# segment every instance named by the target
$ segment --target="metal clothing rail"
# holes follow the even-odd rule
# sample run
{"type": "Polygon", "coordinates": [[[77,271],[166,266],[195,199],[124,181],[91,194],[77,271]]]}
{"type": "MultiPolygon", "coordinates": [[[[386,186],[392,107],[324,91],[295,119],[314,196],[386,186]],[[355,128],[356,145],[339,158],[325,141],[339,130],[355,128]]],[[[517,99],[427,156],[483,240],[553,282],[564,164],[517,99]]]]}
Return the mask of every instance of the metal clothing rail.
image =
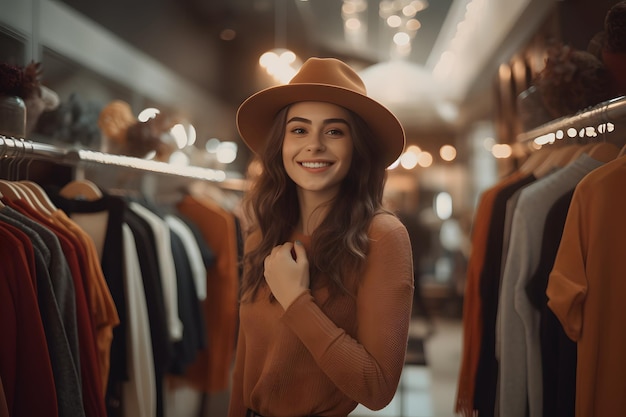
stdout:
{"type": "MultiPolygon", "coordinates": [[[[622,96],[601,103],[588,109],[571,116],[562,117],[520,134],[516,137],[518,142],[526,142],[533,141],[542,142],[541,138],[546,138],[551,135],[573,128],[580,132],[581,128],[591,132],[600,131],[602,134],[608,123],[614,123],[620,120],[626,120],[626,97],[622,96]]],[[[593,132],[592,134],[586,136],[593,136],[593,132]]]]}
{"type": "Polygon", "coordinates": [[[188,178],[206,180],[214,182],[223,182],[230,178],[226,171],[199,167],[185,166],[176,166],[164,162],[148,160],[133,157],[109,154],[97,151],[68,149],[42,143],[0,135],[0,157],[5,158],[42,159],[61,164],[72,166],[79,166],[83,164],[102,164],[134,169],[147,172],[180,176],[188,178]]]}

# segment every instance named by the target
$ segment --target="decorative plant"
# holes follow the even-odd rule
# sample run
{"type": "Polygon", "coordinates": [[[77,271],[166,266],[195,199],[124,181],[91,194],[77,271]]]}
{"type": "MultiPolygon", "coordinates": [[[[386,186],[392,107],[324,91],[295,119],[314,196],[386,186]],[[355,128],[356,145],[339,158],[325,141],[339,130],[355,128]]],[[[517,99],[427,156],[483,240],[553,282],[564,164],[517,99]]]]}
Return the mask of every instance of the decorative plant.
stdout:
{"type": "Polygon", "coordinates": [[[6,63],[0,63],[0,95],[20,97],[24,101],[26,108],[26,119],[25,134],[28,135],[32,133],[38,120],[43,112],[55,109],[59,104],[59,99],[56,93],[43,85],[41,82],[41,64],[33,61],[24,67],[17,66],[6,63]]]}
{"type": "Polygon", "coordinates": [[[545,67],[538,76],[534,83],[539,91],[546,108],[554,118],[570,115],[606,100],[610,99],[610,81],[608,72],[602,61],[589,52],[575,49],[567,45],[556,44],[548,49],[545,67]]]}
{"type": "Polygon", "coordinates": [[[41,63],[32,62],[24,67],[17,66],[6,63],[0,63],[0,94],[7,95],[18,96],[24,100],[41,97],[41,84],[40,80],[41,74],[41,63]]]}

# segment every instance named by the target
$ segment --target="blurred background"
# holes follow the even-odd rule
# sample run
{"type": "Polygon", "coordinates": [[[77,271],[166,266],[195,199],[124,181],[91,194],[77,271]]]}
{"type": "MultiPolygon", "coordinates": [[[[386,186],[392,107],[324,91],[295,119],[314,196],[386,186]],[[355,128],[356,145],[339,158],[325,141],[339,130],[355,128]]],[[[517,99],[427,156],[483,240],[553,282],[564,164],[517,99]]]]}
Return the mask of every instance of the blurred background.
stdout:
{"type": "Polygon", "coordinates": [[[285,80],[310,56],[331,56],[343,59],[359,71],[371,95],[389,107],[399,116],[407,132],[407,154],[391,169],[388,189],[404,207],[417,212],[429,228],[434,243],[425,258],[423,283],[436,293],[442,285],[445,292],[462,289],[463,264],[458,261],[467,255],[467,236],[477,195],[497,178],[518,165],[528,152],[516,139],[524,130],[516,101],[544,67],[548,44],[556,40],[585,51],[592,37],[603,29],[604,16],[614,1],[472,0],[343,0],[190,0],[170,1],[124,0],[94,1],[0,0],[0,61],[20,65],[33,61],[41,63],[41,82],[57,94],[63,108],[41,118],[29,134],[29,139],[95,150],[111,150],[96,122],[101,110],[115,100],[125,102],[135,116],[148,108],[176,114],[194,140],[185,137],[163,157],[178,164],[211,167],[225,167],[231,177],[245,176],[251,154],[238,138],[233,116],[239,104],[253,92],[285,80]],[[283,54],[283,65],[272,74],[260,65],[260,57],[271,51],[283,54]],[[65,122],[59,122],[59,112],[66,112],[65,122]]]}
{"type": "MultiPolygon", "coordinates": [[[[224,172],[229,191],[243,192],[252,156],[239,138],[235,126],[235,110],[246,97],[260,89],[289,80],[301,63],[312,56],[341,58],[355,68],[363,79],[370,95],[390,108],[401,120],[407,133],[407,152],[390,168],[385,201],[416,224],[418,284],[422,300],[417,308],[415,333],[426,342],[427,365],[444,364],[444,393],[421,415],[395,409],[383,415],[452,416],[461,345],[461,327],[467,263],[471,253],[471,233],[476,206],[481,193],[520,166],[534,150],[524,133],[556,118],[553,114],[532,115],[523,100],[546,65],[549,49],[556,43],[594,53],[593,37],[603,30],[606,13],[617,1],[604,0],[113,0],[0,0],[0,62],[21,66],[40,62],[40,79],[57,103],[29,123],[25,139],[58,147],[124,155],[164,162],[183,172],[194,167],[224,172]],[[115,103],[128,124],[164,117],[164,128],[157,133],[160,148],[116,143],[114,132],[102,126],[102,111],[111,111],[115,103]]],[[[87,176],[104,188],[115,185],[102,170],[95,170],[87,176]]],[[[429,387],[437,385],[437,368],[431,368],[429,387]]],[[[158,195],[160,185],[151,186],[158,195]]]]}

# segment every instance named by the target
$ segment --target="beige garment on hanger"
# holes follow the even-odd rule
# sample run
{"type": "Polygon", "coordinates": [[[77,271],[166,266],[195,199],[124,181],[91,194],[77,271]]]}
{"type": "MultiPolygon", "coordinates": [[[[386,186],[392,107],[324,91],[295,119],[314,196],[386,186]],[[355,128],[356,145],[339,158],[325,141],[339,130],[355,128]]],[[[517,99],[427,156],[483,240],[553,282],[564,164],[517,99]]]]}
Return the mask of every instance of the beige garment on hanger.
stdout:
{"type": "Polygon", "coordinates": [[[547,158],[537,167],[533,171],[533,175],[537,178],[541,178],[550,172],[555,168],[560,168],[566,165],[571,159],[573,154],[579,150],[579,145],[563,145],[551,151],[547,158]]]}
{"type": "Polygon", "coordinates": [[[620,148],[612,143],[608,142],[603,142],[595,144],[588,152],[588,155],[595,159],[599,161],[606,162],[612,161],[617,157],[620,152],[620,148]]]}
{"type": "Polygon", "coordinates": [[[571,159],[570,162],[574,161],[584,153],[588,153],[595,145],[596,147],[596,143],[586,143],[588,144],[581,145],[577,151],[573,154],[571,159]]]}
{"type": "MultiPolygon", "coordinates": [[[[99,259],[102,259],[103,249],[106,235],[108,220],[108,212],[104,212],[88,213],[73,213],[70,218],[90,235],[96,247],[99,259]]],[[[90,201],[95,201],[103,197],[102,192],[96,184],[86,179],[72,181],[67,184],[60,190],[59,195],[68,199],[74,199],[90,201]]]]}

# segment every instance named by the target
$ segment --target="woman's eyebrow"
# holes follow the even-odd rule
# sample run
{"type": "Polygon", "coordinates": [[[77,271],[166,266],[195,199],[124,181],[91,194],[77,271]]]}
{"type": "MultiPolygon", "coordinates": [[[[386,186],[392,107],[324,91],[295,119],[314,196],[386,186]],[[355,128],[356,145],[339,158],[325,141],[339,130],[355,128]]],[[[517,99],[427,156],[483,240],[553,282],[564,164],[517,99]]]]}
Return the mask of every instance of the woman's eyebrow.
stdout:
{"type": "Polygon", "coordinates": [[[305,118],[295,116],[288,120],[287,123],[296,122],[300,122],[310,124],[312,124],[312,121],[305,118]]]}
{"type": "MultiPolygon", "coordinates": [[[[300,122],[310,124],[312,124],[312,121],[308,119],[301,117],[295,116],[293,117],[287,121],[287,123],[296,122],[300,122]]],[[[322,122],[325,124],[335,123],[339,123],[348,124],[347,120],[340,118],[329,118],[331,119],[326,119],[322,122]]]]}
{"type": "Polygon", "coordinates": [[[329,118],[331,119],[326,119],[324,120],[324,124],[337,123],[342,123],[347,125],[348,124],[347,120],[340,118],[329,118]]]}

